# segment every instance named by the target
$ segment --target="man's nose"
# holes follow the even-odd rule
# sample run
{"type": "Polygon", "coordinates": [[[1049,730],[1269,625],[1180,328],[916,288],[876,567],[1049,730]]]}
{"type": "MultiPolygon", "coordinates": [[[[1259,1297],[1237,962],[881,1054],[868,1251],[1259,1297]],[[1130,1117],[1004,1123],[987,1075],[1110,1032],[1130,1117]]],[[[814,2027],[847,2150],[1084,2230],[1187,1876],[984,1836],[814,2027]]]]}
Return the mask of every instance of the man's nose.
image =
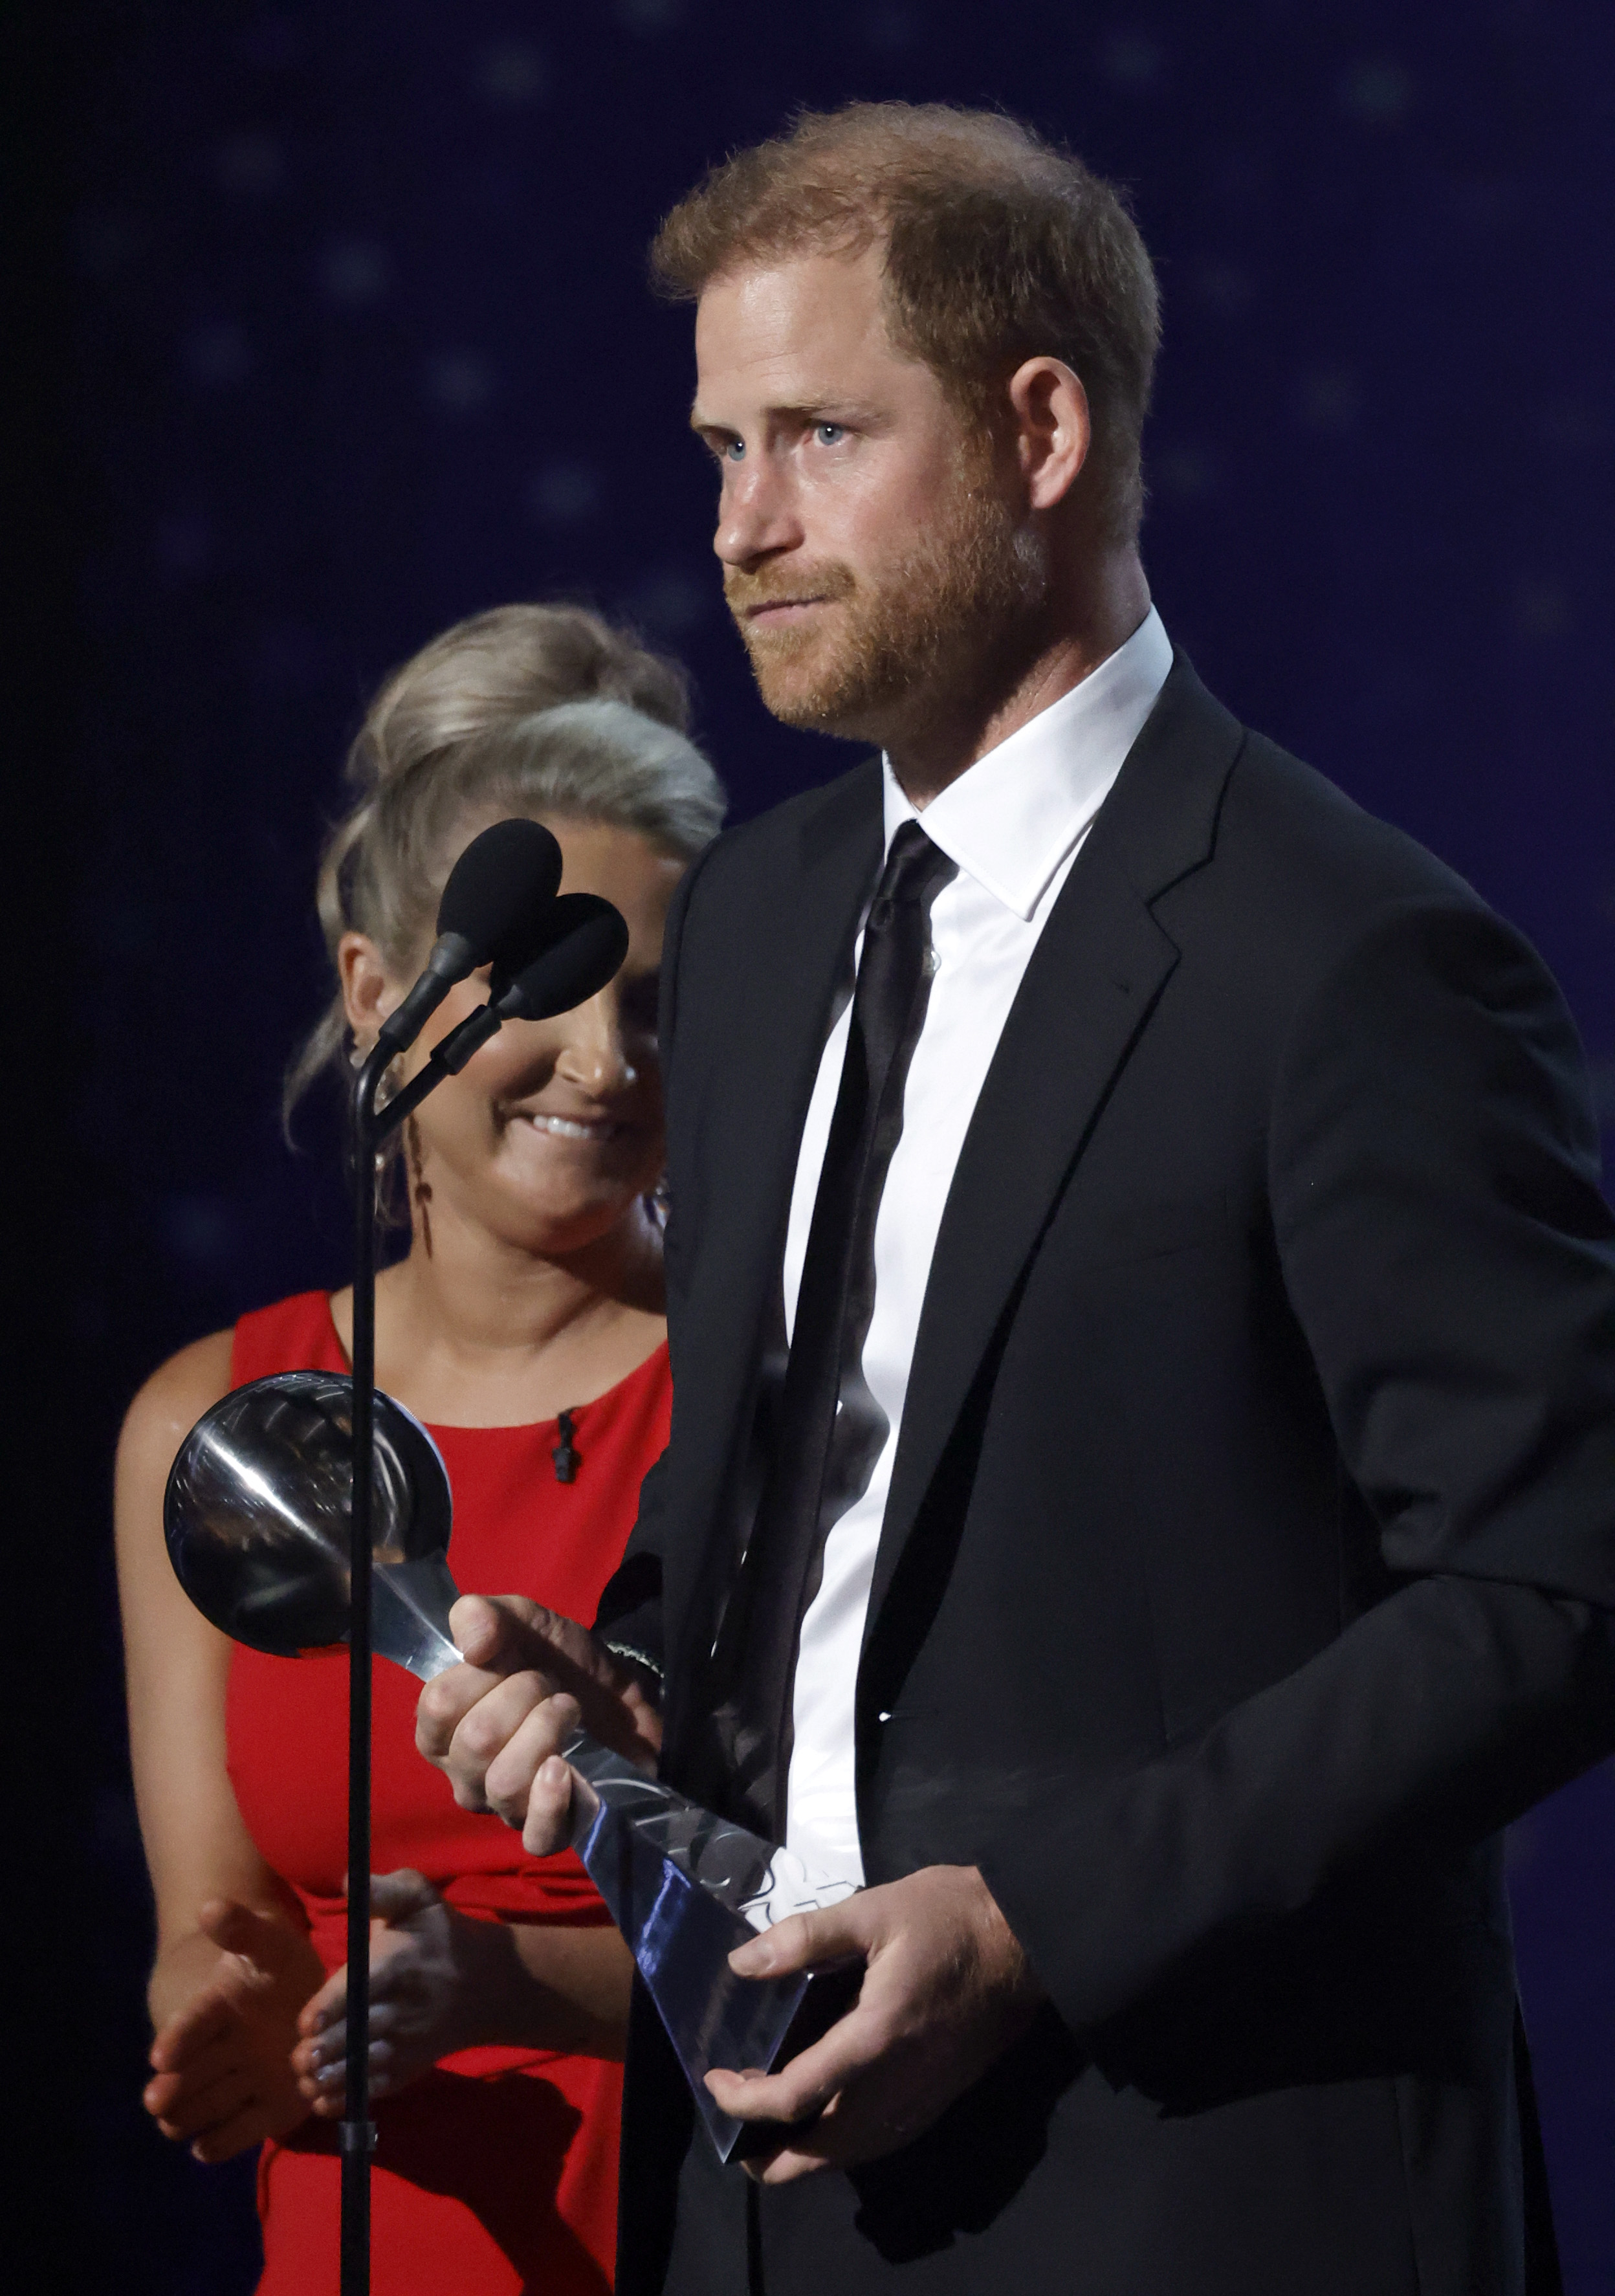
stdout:
{"type": "Polygon", "coordinates": [[[725,565],[744,568],[766,557],[799,546],[803,537],[792,495],[783,477],[761,457],[726,472],[714,539],[714,550],[725,565]]]}

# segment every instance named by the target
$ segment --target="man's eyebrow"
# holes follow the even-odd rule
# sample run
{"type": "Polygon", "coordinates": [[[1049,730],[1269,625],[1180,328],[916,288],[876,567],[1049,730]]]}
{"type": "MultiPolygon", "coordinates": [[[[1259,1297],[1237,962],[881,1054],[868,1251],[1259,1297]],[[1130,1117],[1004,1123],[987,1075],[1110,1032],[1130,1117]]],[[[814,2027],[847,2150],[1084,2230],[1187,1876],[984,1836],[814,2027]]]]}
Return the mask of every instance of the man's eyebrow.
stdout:
{"type": "MultiPolygon", "coordinates": [[[[804,423],[832,419],[873,424],[881,419],[877,410],[854,399],[827,391],[799,402],[772,405],[761,410],[764,420],[769,423],[804,423]]],[[[733,427],[706,416],[698,405],[692,407],[689,421],[691,430],[698,434],[708,433],[738,436],[733,427]]]]}

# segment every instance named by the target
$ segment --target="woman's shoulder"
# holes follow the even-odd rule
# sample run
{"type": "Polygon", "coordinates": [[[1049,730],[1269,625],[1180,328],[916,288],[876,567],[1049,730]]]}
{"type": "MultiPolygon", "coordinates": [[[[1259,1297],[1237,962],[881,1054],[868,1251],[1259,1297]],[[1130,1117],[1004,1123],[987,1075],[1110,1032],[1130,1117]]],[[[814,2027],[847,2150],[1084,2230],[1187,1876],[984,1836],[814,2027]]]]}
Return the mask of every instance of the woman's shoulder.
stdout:
{"type": "Polygon", "coordinates": [[[124,1444],[161,1443],[171,1435],[176,1445],[209,1407],[236,1386],[271,1372],[297,1368],[334,1368],[342,1365],[340,1347],[331,1322],[328,1297],[322,1290],[291,1296],[243,1315],[234,1327],[212,1332],[176,1351],[152,1372],[131,1401],[124,1423],[124,1444]]]}
{"type": "Polygon", "coordinates": [[[234,1332],[224,1329],[190,1343],[168,1357],[152,1373],[133,1398],[125,1417],[119,1448],[127,1458],[162,1450],[167,1463],[196,1421],[231,1389],[234,1332]]]}

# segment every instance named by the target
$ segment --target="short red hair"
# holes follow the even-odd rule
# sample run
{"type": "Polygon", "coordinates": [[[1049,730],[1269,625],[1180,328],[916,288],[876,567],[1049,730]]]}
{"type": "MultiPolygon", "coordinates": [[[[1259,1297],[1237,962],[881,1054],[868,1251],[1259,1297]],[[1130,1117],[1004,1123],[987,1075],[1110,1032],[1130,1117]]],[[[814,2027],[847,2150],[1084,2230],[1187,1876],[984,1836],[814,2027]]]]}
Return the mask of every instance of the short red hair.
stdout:
{"type": "Polygon", "coordinates": [[[739,268],[811,251],[857,254],[884,242],[888,320],[894,344],[928,365],[971,419],[991,421],[1004,381],[1025,359],[1043,354],[1062,359],[1085,383],[1094,429],[1091,467],[1112,538],[1132,541],[1143,511],[1140,440],[1159,337],[1159,295],[1151,259],[1119,192],[1074,157],[1002,113],[944,106],[856,102],[827,114],[800,113],[786,134],[735,154],[717,167],[666,217],[651,251],[654,282],[672,299],[696,300],[710,280],[739,268]]]}

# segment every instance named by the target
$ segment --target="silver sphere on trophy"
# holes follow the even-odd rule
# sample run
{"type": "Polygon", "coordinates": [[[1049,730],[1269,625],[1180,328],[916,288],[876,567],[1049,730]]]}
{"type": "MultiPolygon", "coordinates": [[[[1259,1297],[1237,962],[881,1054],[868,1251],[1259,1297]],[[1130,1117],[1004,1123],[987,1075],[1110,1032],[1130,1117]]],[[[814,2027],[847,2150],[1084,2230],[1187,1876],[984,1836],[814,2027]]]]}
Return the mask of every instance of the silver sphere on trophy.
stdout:
{"type": "MultiPolygon", "coordinates": [[[[299,1370],[257,1380],[224,1397],[193,1428],[172,1464],[165,1497],[165,1534],[175,1570],[192,1602],[229,1637],[275,1656],[296,1657],[347,1640],[350,1609],[349,1534],[353,1464],[352,1382],[339,1373],[299,1370]]],[[[458,1594],[447,1562],[453,1506],[447,1471],[431,1437],[406,1409],[381,1391],[376,1392],[372,1519],[373,1648],[427,1681],[460,1660],[447,1628],[447,1613],[458,1594]]]]}

